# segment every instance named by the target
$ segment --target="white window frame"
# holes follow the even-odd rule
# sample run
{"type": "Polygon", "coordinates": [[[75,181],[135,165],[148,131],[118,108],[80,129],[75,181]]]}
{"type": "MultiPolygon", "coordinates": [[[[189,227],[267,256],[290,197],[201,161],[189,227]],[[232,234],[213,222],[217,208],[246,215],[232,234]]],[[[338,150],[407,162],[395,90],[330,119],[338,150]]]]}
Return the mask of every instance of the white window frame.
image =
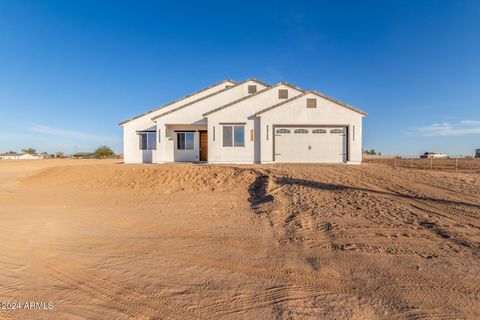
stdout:
{"type": "Polygon", "coordinates": [[[195,137],[194,132],[176,132],[176,139],[177,137],[176,146],[176,150],[186,151],[195,149],[194,148],[195,141],[195,137]],[[186,138],[187,134],[191,134],[193,139],[191,147],[187,147],[187,140],[186,138]],[[182,135],[184,136],[184,148],[179,148],[179,136],[182,135]]]}
{"type": "Polygon", "coordinates": [[[143,151],[148,150],[156,150],[157,143],[156,140],[156,132],[154,131],[145,131],[137,133],[139,134],[139,149],[143,151]],[[142,143],[143,136],[146,136],[146,148],[142,148],[143,146],[143,141],[142,143]],[[151,138],[149,137],[153,135],[155,137],[151,138]]]}
{"type": "Polygon", "coordinates": [[[231,124],[233,125],[223,125],[222,128],[222,146],[225,147],[244,148],[245,146],[245,125],[235,125],[231,124]],[[243,132],[243,140],[241,145],[236,143],[238,142],[235,139],[235,128],[242,128],[243,132]],[[231,141],[231,145],[227,145],[225,144],[224,135],[225,129],[227,129],[230,128],[231,132],[231,137],[232,137],[231,141]]]}

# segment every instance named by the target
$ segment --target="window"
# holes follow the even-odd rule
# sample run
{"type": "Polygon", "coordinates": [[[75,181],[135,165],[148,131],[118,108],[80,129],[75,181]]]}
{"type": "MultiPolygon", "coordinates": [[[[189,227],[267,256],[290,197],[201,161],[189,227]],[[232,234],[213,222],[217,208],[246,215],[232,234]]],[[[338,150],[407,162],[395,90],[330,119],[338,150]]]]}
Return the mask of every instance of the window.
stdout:
{"type": "Polygon", "coordinates": [[[326,130],[322,129],[316,129],[312,130],[312,133],[315,134],[326,134],[327,132],[326,130]]]}
{"type": "Polygon", "coordinates": [[[161,129],[158,129],[158,141],[160,144],[161,140],[161,129]]]}
{"type": "Polygon", "coordinates": [[[156,150],[156,134],[153,130],[152,132],[140,132],[139,135],[139,142],[140,150],[156,150]]]}
{"type": "Polygon", "coordinates": [[[334,129],[330,130],[330,133],[333,134],[343,134],[344,132],[344,130],[342,129],[334,129]]]}
{"type": "Polygon", "coordinates": [[[215,141],[215,126],[213,126],[213,141],[215,141]]]}
{"type": "Polygon", "coordinates": [[[307,134],[308,132],[308,130],[304,129],[295,129],[294,132],[296,134],[307,134]]]}
{"type": "Polygon", "coordinates": [[[355,140],[355,126],[352,126],[352,136],[354,142],[355,140]]]}
{"type": "Polygon", "coordinates": [[[248,85],[248,93],[251,94],[256,93],[257,91],[257,86],[255,85],[248,85]]]}
{"type": "Polygon", "coordinates": [[[244,142],[244,126],[234,126],[234,146],[237,147],[243,147],[245,143],[244,142]]]}
{"type": "Polygon", "coordinates": [[[177,150],[193,150],[194,142],[194,133],[192,132],[178,132],[177,135],[177,150]]]}
{"type": "Polygon", "coordinates": [[[290,130],[289,129],[285,129],[281,128],[283,129],[278,129],[277,128],[276,133],[283,134],[289,134],[290,132],[290,130]]]}
{"type": "Polygon", "coordinates": [[[228,126],[223,126],[223,146],[226,147],[244,147],[245,143],[245,129],[243,125],[232,125],[228,126]]]}
{"type": "Polygon", "coordinates": [[[232,126],[223,126],[223,145],[224,147],[233,145],[232,140],[232,126]]]}
{"type": "Polygon", "coordinates": [[[284,89],[279,89],[278,92],[278,98],[281,99],[288,99],[288,90],[284,89]]]}
{"type": "Polygon", "coordinates": [[[269,138],[269,127],[267,124],[266,129],[266,139],[268,142],[269,138]]]}
{"type": "Polygon", "coordinates": [[[316,102],[318,101],[314,98],[307,98],[307,108],[316,108],[317,106],[316,102]]]}

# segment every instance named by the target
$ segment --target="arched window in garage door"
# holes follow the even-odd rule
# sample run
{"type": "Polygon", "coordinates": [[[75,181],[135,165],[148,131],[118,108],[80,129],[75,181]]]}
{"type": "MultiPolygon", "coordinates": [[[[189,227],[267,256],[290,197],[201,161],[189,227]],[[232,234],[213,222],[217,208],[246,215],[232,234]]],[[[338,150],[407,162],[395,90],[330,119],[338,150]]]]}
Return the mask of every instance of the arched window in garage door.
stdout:
{"type": "Polygon", "coordinates": [[[326,134],[327,132],[326,130],[322,129],[313,129],[312,132],[314,134],[326,134]]]}
{"type": "Polygon", "coordinates": [[[283,134],[288,134],[291,132],[289,131],[291,130],[287,129],[281,128],[283,129],[278,129],[277,128],[276,133],[283,134]]]}
{"type": "Polygon", "coordinates": [[[295,129],[294,132],[296,134],[307,134],[308,132],[308,130],[304,129],[295,129]]]}
{"type": "Polygon", "coordinates": [[[344,132],[344,130],[342,129],[334,129],[330,130],[330,133],[333,134],[343,134],[344,132]]]}

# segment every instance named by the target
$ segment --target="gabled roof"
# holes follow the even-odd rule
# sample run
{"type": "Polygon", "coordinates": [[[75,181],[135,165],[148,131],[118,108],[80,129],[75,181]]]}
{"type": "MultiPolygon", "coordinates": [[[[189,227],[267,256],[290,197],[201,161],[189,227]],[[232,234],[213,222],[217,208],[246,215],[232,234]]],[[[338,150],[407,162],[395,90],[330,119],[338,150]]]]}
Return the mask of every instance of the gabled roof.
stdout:
{"type": "Polygon", "coordinates": [[[270,85],[267,84],[257,79],[253,78],[250,78],[245,80],[230,87],[228,87],[213,93],[200,98],[196,100],[190,102],[161,114],[156,116],[151,119],[154,120],[177,111],[189,106],[198,102],[216,95],[241,85],[247,82],[252,81],[256,82],[262,85],[269,87],[270,85]]]}
{"type": "Polygon", "coordinates": [[[237,83],[233,80],[228,79],[224,80],[204,88],[200,90],[177,99],[166,104],[151,110],[139,115],[119,123],[120,126],[124,124],[154,112],[160,109],[168,106],[181,101],[188,98],[205,91],[221,84],[229,82],[236,84],[237,83]]]}
{"type": "Polygon", "coordinates": [[[359,113],[363,115],[367,115],[367,113],[361,110],[338,100],[332,98],[324,94],[317,91],[306,91],[304,93],[287,100],[269,107],[262,110],[256,113],[255,115],[259,115],[266,112],[295,100],[300,98],[309,94],[313,94],[328,100],[348,109],[359,113]]]}
{"type": "Polygon", "coordinates": [[[256,93],[246,96],[236,100],[217,108],[203,114],[204,117],[221,110],[227,108],[240,102],[251,98],[267,91],[275,88],[281,85],[284,85],[301,92],[305,92],[304,90],[290,83],[286,82],[281,82],[269,87],[268,87],[256,92],[256,93]]]}

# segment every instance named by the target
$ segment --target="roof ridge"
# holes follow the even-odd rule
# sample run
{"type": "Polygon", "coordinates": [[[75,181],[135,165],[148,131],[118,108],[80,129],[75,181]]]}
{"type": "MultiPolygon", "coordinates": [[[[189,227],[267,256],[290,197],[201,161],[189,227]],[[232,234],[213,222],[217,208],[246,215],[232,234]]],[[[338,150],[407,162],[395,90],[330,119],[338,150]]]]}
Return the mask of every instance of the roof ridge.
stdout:
{"type": "Polygon", "coordinates": [[[267,91],[275,88],[281,85],[285,85],[290,87],[301,92],[305,92],[304,90],[290,83],[286,82],[279,82],[275,84],[265,88],[253,94],[243,97],[231,102],[217,108],[209,111],[201,115],[204,116],[204,117],[208,115],[216,112],[226,108],[243,101],[251,98],[267,91]]]}
{"type": "Polygon", "coordinates": [[[249,81],[255,81],[260,84],[267,86],[267,88],[271,86],[259,80],[252,78],[250,78],[231,86],[223,89],[210,94],[190,102],[168,111],[152,118],[152,120],[159,118],[174,112],[184,108],[190,105],[203,100],[224,92],[231,89],[239,86],[249,81]]]}
{"type": "Polygon", "coordinates": [[[368,114],[364,111],[360,109],[346,103],[340,100],[338,100],[327,95],[321,92],[315,90],[311,90],[313,91],[309,92],[315,94],[324,98],[340,105],[347,108],[362,114],[366,115],[368,114]]]}
{"type": "Polygon", "coordinates": [[[227,82],[232,82],[237,85],[237,82],[233,80],[229,79],[225,79],[221,81],[206,87],[190,94],[186,95],[182,97],[169,102],[165,104],[150,110],[139,115],[126,120],[119,123],[120,126],[126,123],[130,122],[134,120],[142,117],[156,111],[180,101],[190,97],[217,86],[227,82]]]}

